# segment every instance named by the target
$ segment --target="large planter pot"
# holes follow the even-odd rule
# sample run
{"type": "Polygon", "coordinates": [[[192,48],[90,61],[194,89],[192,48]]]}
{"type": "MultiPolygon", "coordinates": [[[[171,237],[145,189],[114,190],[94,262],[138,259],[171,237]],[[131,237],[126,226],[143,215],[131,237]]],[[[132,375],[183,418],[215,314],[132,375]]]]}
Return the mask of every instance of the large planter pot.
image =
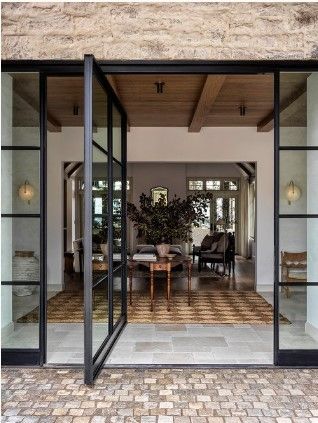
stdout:
{"type": "Polygon", "coordinates": [[[156,245],[156,247],[159,257],[165,257],[168,253],[169,255],[170,248],[170,244],[165,244],[164,243],[156,245]]]}
{"type": "Polygon", "coordinates": [[[102,252],[104,256],[107,256],[108,254],[108,243],[101,243],[100,246],[102,252]]]}
{"type": "MultiPolygon", "coordinates": [[[[39,272],[40,268],[39,265],[39,261],[34,255],[34,251],[15,251],[15,255],[12,261],[12,277],[14,281],[39,281],[39,272]]],[[[34,286],[18,285],[13,287],[13,293],[17,296],[27,296],[31,295],[34,291],[34,286]]]]}

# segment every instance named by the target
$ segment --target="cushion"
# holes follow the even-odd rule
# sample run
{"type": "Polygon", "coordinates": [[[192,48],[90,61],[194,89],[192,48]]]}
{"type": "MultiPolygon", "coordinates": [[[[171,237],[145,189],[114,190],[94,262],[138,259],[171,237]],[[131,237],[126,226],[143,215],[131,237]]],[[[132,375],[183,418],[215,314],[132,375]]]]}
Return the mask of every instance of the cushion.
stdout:
{"type": "Polygon", "coordinates": [[[206,235],[203,239],[201,245],[201,249],[203,250],[207,250],[211,249],[211,246],[213,242],[213,236],[209,235],[206,235]]]}
{"type": "Polygon", "coordinates": [[[213,242],[211,246],[211,252],[215,252],[216,251],[218,246],[218,242],[213,242]]]}
{"type": "Polygon", "coordinates": [[[294,270],[290,270],[288,274],[289,276],[289,278],[300,280],[306,280],[307,278],[307,273],[300,269],[296,269],[294,270]]]}
{"type": "Polygon", "coordinates": [[[155,247],[151,245],[146,245],[148,246],[142,246],[138,251],[139,253],[152,254],[154,253],[154,255],[157,251],[155,247]]]}
{"type": "Polygon", "coordinates": [[[172,254],[182,255],[182,253],[181,249],[177,246],[170,246],[170,248],[169,253],[172,254]]]}
{"type": "Polygon", "coordinates": [[[203,252],[201,256],[202,258],[217,259],[222,259],[223,261],[223,253],[213,253],[209,251],[210,252],[203,252]]]}
{"type": "Polygon", "coordinates": [[[307,265],[307,261],[303,260],[305,261],[292,261],[286,260],[285,264],[289,266],[296,265],[294,266],[303,265],[303,266],[307,265]]]}
{"type": "Polygon", "coordinates": [[[136,246],[136,250],[139,251],[140,251],[140,249],[144,247],[150,247],[148,246],[153,247],[155,246],[152,244],[139,244],[136,246]]]}
{"type": "Polygon", "coordinates": [[[217,244],[217,250],[215,250],[219,253],[223,253],[227,250],[228,244],[228,236],[227,238],[226,234],[223,234],[221,238],[219,240],[217,244]]]}

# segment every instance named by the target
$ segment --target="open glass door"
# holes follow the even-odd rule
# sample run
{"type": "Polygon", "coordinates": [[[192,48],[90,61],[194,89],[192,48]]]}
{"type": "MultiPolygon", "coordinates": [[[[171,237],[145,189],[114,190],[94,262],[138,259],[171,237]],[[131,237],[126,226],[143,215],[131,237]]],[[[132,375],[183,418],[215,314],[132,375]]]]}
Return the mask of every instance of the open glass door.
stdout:
{"type": "Polygon", "coordinates": [[[91,384],[101,368],[111,348],[125,324],[127,314],[126,295],[127,289],[126,266],[126,143],[127,118],[126,114],[115,93],[92,55],[86,55],[84,59],[85,100],[85,111],[84,134],[85,139],[84,156],[84,314],[84,350],[85,384],[91,384]]]}

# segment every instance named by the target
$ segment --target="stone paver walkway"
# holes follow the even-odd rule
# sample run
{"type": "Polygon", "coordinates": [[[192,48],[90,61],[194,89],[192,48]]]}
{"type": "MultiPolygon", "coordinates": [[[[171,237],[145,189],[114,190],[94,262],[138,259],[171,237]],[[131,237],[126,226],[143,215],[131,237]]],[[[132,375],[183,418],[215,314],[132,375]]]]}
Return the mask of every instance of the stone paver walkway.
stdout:
{"type": "Polygon", "coordinates": [[[238,423],[275,422],[280,423],[299,422],[318,422],[318,370],[240,369],[211,369],[207,370],[189,369],[136,370],[104,369],[93,387],[86,387],[83,382],[81,370],[33,369],[6,369],[2,371],[2,422],[28,422],[91,423],[112,422],[171,423],[238,423]]]}

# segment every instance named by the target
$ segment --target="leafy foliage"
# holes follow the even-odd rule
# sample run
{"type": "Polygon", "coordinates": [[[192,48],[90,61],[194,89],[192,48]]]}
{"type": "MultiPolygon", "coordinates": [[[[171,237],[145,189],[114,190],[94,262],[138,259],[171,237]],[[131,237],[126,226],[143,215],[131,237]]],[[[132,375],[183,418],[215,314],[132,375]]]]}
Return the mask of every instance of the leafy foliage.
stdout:
{"type": "Polygon", "coordinates": [[[188,196],[183,200],[175,196],[171,201],[165,202],[165,198],[162,194],[158,200],[154,205],[151,197],[143,193],[140,197],[140,201],[139,209],[132,203],[127,203],[127,212],[128,216],[133,223],[138,232],[137,237],[142,238],[147,242],[155,245],[161,242],[173,243],[174,242],[185,242],[192,241],[191,236],[191,230],[192,226],[197,226],[205,221],[208,206],[211,196],[210,194],[198,194],[188,196]]]}

